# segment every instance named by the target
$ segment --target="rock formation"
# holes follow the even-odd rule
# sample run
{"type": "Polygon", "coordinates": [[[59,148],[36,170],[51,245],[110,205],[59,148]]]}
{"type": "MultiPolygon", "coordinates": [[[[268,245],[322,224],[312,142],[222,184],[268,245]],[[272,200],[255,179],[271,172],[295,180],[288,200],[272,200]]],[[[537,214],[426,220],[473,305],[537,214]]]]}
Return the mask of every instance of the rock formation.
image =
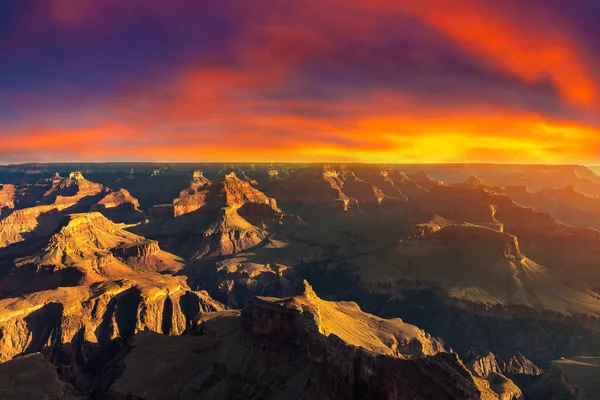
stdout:
{"type": "Polygon", "coordinates": [[[194,171],[193,175],[193,179],[188,189],[186,189],[180,193],[180,197],[173,201],[173,208],[174,216],[176,217],[193,212],[206,205],[208,190],[206,190],[212,183],[210,180],[206,179],[201,171],[194,171]]]}
{"type": "Polygon", "coordinates": [[[445,185],[443,181],[435,179],[428,173],[424,171],[419,172],[413,173],[407,176],[420,186],[428,190],[429,190],[437,186],[445,185]]]}
{"type": "Polygon", "coordinates": [[[234,395],[250,399],[338,399],[378,398],[383,399],[497,399],[485,381],[472,376],[454,354],[444,352],[440,343],[417,328],[397,320],[385,320],[363,313],[355,304],[326,302],[318,298],[308,285],[302,295],[286,299],[258,298],[245,306],[240,317],[236,312],[220,313],[203,316],[199,329],[203,335],[171,338],[146,334],[138,337],[133,350],[127,358],[124,373],[111,388],[113,394],[136,397],[143,393],[149,399],[161,399],[168,395],[184,399],[227,398],[234,395]],[[169,364],[151,370],[146,367],[152,358],[164,358],[166,348],[170,353],[169,364]],[[169,391],[157,382],[172,381],[169,391]],[[190,358],[190,350],[196,354],[190,358]]]}
{"type": "Polygon", "coordinates": [[[206,292],[194,292],[180,279],[164,275],[145,273],[130,279],[105,281],[91,286],[67,287],[32,293],[24,296],[0,300],[0,307],[3,311],[0,321],[0,361],[6,361],[16,356],[40,351],[50,355],[57,365],[62,376],[77,382],[79,388],[88,391],[97,377],[90,372],[103,366],[94,366],[97,356],[113,345],[130,338],[138,332],[147,330],[165,334],[178,335],[193,327],[203,313],[225,309],[222,305],[211,299],[206,292]]]}
{"type": "Polygon", "coordinates": [[[15,207],[14,199],[16,190],[14,186],[5,184],[0,186],[0,220],[11,211],[10,210],[14,209],[15,207]]]}
{"type": "Polygon", "coordinates": [[[472,188],[488,189],[498,193],[502,193],[506,188],[505,186],[495,184],[480,177],[476,176],[470,176],[465,182],[452,185],[457,187],[472,188]]]}
{"type": "Polygon", "coordinates": [[[40,237],[48,234],[55,229],[63,215],[63,211],[69,209],[76,211],[87,211],[93,201],[94,197],[100,194],[103,190],[103,186],[86,180],[79,172],[72,172],[68,178],[54,177],[37,184],[46,190],[39,200],[40,205],[16,210],[0,221],[0,248],[22,241],[29,237],[40,237]]]}
{"type": "Polygon", "coordinates": [[[436,214],[448,219],[463,221],[485,226],[494,226],[498,229],[518,237],[521,249],[529,258],[558,274],[565,274],[566,279],[575,279],[588,283],[595,288],[600,287],[600,280],[593,270],[592,265],[600,260],[600,254],[597,250],[600,243],[600,232],[592,229],[568,226],[558,221],[550,214],[522,206],[503,194],[498,194],[488,189],[452,187],[441,186],[433,189],[415,205],[415,209],[428,215],[436,214]],[[575,247],[579,251],[572,251],[575,247]]]}
{"type": "Polygon", "coordinates": [[[135,275],[147,271],[176,271],[182,268],[184,262],[174,255],[161,251],[157,243],[126,231],[120,226],[107,219],[98,212],[67,215],[42,249],[30,255],[14,259],[10,273],[4,277],[0,276],[0,294],[6,296],[11,293],[18,293],[62,286],[74,286],[135,275]]]}

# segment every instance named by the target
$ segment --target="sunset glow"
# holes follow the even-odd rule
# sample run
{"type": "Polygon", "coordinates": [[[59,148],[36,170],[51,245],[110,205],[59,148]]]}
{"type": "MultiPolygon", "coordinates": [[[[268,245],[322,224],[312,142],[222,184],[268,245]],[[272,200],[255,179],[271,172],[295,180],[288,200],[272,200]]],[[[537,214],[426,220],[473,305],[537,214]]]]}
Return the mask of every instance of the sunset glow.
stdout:
{"type": "Polygon", "coordinates": [[[593,17],[600,12],[597,2],[584,1],[575,6],[554,2],[530,2],[378,0],[203,1],[182,0],[172,4],[156,0],[97,0],[93,2],[53,0],[40,4],[29,0],[0,6],[11,22],[1,22],[0,163],[68,161],[178,161],[423,162],[592,163],[600,162],[600,104],[597,48],[600,31],[593,17]]]}

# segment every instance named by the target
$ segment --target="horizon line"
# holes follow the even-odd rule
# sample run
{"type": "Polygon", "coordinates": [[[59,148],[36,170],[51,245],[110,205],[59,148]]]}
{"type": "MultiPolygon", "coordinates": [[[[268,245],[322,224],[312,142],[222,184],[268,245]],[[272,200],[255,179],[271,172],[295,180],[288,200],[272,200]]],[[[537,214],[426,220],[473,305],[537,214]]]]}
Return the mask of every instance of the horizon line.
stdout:
{"type": "Polygon", "coordinates": [[[122,164],[164,164],[187,165],[212,164],[216,165],[221,164],[240,164],[244,165],[261,164],[288,164],[286,165],[301,164],[313,165],[320,164],[343,165],[449,165],[471,165],[526,166],[576,166],[590,168],[596,168],[600,167],[600,162],[597,164],[573,163],[523,163],[501,162],[373,162],[355,161],[351,162],[329,161],[192,161],[91,161],[69,161],[65,162],[57,161],[49,161],[47,162],[33,162],[11,163],[5,164],[0,162],[0,168],[7,167],[45,165],[99,165],[122,164]]]}

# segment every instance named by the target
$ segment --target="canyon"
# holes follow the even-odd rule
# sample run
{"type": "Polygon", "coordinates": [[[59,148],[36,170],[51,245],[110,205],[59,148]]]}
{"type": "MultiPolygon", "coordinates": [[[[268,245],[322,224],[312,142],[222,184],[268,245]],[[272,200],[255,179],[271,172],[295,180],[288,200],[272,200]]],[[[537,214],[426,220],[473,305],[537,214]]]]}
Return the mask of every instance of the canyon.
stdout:
{"type": "Polygon", "coordinates": [[[574,166],[291,164],[131,164],[31,164],[0,167],[0,397],[64,399],[279,399],[482,399],[525,400],[594,398],[600,348],[600,233],[596,214],[600,177],[584,167],[574,166]]]}

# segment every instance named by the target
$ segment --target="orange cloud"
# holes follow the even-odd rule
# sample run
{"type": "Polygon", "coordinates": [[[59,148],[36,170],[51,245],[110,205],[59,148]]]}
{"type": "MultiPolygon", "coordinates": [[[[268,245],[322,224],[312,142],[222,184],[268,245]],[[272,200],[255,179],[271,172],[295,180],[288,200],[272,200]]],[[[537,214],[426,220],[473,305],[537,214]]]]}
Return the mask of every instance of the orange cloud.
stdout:
{"type": "MultiPolygon", "coordinates": [[[[444,91],[446,102],[436,102],[436,88],[430,89],[433,93],[415,94],[401,85],[383,92],[380,85],[343,84],[324,88],[322,96],[304,69],[312,60],[344,62],[346,54],[339,58],[341,38],[353,38],[358,45],[347,52],[374,65],[378,62],[361,42],[378,43],[380,21],[400,15],[415,18],[465,52],[472,55],[492,71],[498,70],[532,86],[548,79],[567,103],[584,107],[597,106],[597,85],[585,53],[569,35],[547,22],[536,28],[519,20],[552,20],[555,16],[526,8],[513,8],[511,3],[462,0],[456,2],[407,0],[332,0],[328,2],[304,0],[301,7],[294,7],[292,1],[283,3],[261,17],[258,24],[251,16],[239,22],[239,37],[234,42],[230,62],[182,66],[169,80],[149,81],[125,88],[101,108],[91,111],[86,120],[96,119],[82,128],[61,128],[59,122],[41,127],[0,131],[0,160],[17,154],[39,161],[55,159],[57,155],[75,160],[239,161],[483,162],[533,162],[568,163],[593,162],[600,157],[600,132],[592,125],[538,111],[527,111],[511,106],[462,98],[459,92],[444,91]],[[303,95],[293,96],[296,89],[303,95]]],[[[52,0],[54,16],[59,23],[70,27],[85,26],[89,18],[105,22],[106,11],[120,3],[115,0],[100,0],[92,5],[71,7],[73,0],[52,0]]],[[[140,2],[145,11],[157,14],[175,12],[161,1],[140,2]]],[[[425,49],[417,56],[436,62],[440,61],[425,49]]],[[[359,68],[355,75],[369,72],[359,68]]]]}
{"type": "Polygon", "coordinates": [[[588,67],[589,63],[583,51],[567,32],[559,31],[553,21],[554,16],[536,9],[534,12],[521,2],[512,4],[508,2],[484,2],[476,0],[463,0],[451,2],[441,0],[437,1],[405,0],[401,1],[381,0],[379,4],[417,16],[452,39],[465,49],[489,62],[491,67],[505,69],[528,82],[533,83],[549,78],[563,96],[572,103],[585,106],[597,105],[598,95],[598,85],[588,67]]]}

